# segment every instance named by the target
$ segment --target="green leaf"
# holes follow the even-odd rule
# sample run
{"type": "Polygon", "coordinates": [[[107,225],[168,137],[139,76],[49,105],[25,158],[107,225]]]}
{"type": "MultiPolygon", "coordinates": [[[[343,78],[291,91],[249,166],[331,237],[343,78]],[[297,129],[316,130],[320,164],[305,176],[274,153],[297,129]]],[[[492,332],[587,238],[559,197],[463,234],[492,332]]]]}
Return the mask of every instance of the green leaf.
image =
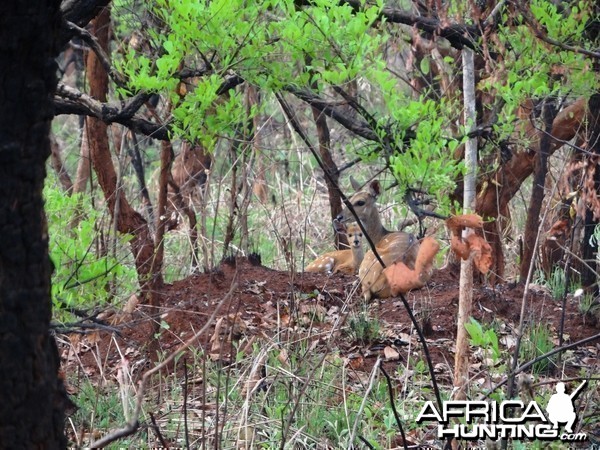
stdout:
{"type": "Polygon", "coordinates": [[[420,68],[421,72],[425,75],[428,75],[430,71],[430,64],[429,59],[425,57],[426,58],[421,59],[420,64],[420,68]]]}

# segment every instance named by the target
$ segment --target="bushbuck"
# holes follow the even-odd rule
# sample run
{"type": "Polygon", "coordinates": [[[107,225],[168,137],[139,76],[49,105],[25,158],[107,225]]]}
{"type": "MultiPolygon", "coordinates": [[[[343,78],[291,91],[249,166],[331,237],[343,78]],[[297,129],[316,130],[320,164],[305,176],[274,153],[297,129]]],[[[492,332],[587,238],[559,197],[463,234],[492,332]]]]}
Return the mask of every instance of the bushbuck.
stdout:
{"type": "MultiPolygon", "coordinates": [[[[350,199],[351,204],[366,232],[371,239],[376,248],[377,252],[387,267],[396,262],[401,261],[413,270],[419,248],[419,243],[416,237],[412,234],[400,231],[389,231],[383,225],[376,201],[381,192],[381,187],[379,181],[375,180],[369,184],[365,190],[359,190],[350,199]]],[[[359,268],[359,276],[364,298],[368,301],[375,297],[384,298],[391,296],[390,288],[381,265],[372,250],[368,250],[359,268]]],[[[356,221],[355,217],[347,207],[334,219],[342,223],[356,221]]],[[[354,181],[352,185],[356,188],[354,181]]]]}
{"type": "Polygon", "coordinates": [[[307,266],[305,272],[325,272],[334,273],[339,272],[355,275],[363,259],[364,254],[362,244],[363,235],[358,224],[351,224],[347,225],[334,221],[334,227],[337,232],[343,232],[347,235],[351,248],[347,250],[341,250],[329,252],[320,256],[307,266]]]}

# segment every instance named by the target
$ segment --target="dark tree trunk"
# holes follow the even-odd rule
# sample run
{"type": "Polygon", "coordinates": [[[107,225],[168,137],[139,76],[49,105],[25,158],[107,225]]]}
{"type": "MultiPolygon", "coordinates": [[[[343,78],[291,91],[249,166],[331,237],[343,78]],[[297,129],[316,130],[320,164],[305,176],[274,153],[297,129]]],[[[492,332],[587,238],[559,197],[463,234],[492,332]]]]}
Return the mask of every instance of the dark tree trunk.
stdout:
{"type": "Polygon", "coordinates": [[[56,86],[56,66],[53,60],[58,54],[56,39],[60,27],[59,0],[34,0],[26,2],[0,2],[0,25],[4,38],[0,47],[0,171],[0,442],[1,449],[33,448],[40,449],[65,448],[67,443],[64,434],[64,409],[66,394],[58,376],[59,358],[54,338],[48,333],[51,314],[50,286],[51,264],[48,255],[48,238],[43,207],[42,191],[45,177],[45,164],[50,152],[49,129],[53,114],[51,95],[56,86]]]}
{"type": "MultiPolygon", "coordinates": [[[[330,149],[330,135],[327,123],[326,116],[316,109],[312,108],[313,115],[316,125],[319,144],[319,152],[326,171],[329,173],[329,177],[325,176],[325,181],[328,189],[330,210],[332,220],[340,214],[342,210],[342,204],[340,194],[337,186],[339,186],[339,173],[338,168],[332,156],[330,149]]],[[[348,245],[347,239],[345,234],[336,233],[334,239],[335,247],[339,249],[341,243],[348,245]]]]}
{"type": "Polygon", "coordinates": [[[548,157],[550,153],[552,125],[556,115],[556,109],[552,99],[547,99],[543,107],[543,118],[545,133],[541,135],[539,142],[539,148],[535,160],[535,165],[531,197],[527,214],[523,243],[523,257],[520,268],[520,279],[523,283],[527,278],[532,262],[535,249],[535,244],[540,224],[540,215],[544,199],[545,182],[548,169],[548,157]]]}
{"type": "Polygon", "coordinates": [[[597,196],[600,191],[600,94],[594,94],[589,101],[588,146],[590,166],[594,168],[593,180],[588,181],[588,184],[593,186],[590,195],[595,201],[589,201],[585,212],[584,223],[584,236],[581,245],[583,259],[588,263],[582,267],[582,285],[586,287],[595,286],[594,291],[596,296],[599,290],[597,283],[597,258],[598,246],[597,242],[591,239],[594,233],[596,227],[600,221],[597,196]]]}

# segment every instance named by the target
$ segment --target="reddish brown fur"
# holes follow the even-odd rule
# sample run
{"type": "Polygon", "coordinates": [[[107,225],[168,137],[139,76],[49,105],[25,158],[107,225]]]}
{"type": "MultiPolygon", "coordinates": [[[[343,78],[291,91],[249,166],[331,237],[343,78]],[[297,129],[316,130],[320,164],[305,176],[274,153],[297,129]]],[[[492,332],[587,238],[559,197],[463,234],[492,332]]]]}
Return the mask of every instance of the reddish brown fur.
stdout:
{"type": "Polygon", "coordinates": [[[307,266],[305,272],[340,272],[353,275],[356,274],[364,255],[362,245],[362,240],[363,236],[359,226],[355,224],[352,224],[347,226],[341,225],[341,230],[337,228],[339,232],[345,232],[352,249],[346,250],[340,250],[326,253],[320,256],[307,266]]]}
{"type": "MultiPolygon", "coordinates": [[[[380,193],[380,186],[378,181],[372,181],[366,190],[356,192],[349,200],[367,233],[375,245],[377,252],[386,266],[402,260],[409,268],[413,268],[419,248],[419,243],[414,235],[403,232],[394,232],[386,229],[381,222],[381,217],[377,207],[376,200],[380,193]]],[[[374,297],[385,298],[391,295],[389,285],[383,272],[383,268],[372,251],[370,249],[365,255],[359,269],[359,275],[361,282],[363,295],[367,301],[374,297]]],[[[349,222],[356,219],[346,207],[336,219],[341,222],[349,222]]]]}

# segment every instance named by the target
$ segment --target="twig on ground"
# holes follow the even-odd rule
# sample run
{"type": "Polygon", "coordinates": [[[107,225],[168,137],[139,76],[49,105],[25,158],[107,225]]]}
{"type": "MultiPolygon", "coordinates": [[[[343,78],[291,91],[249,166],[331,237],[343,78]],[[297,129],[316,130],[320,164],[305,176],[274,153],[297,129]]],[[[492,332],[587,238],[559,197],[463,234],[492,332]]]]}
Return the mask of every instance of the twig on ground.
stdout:
{"type": "Polygon", "coordinates": [[[408,446],[406,441],[406,437],[395,403],[393,389],[390,378],[388,374],[382,365],[380,365],[380,369],[384,375],[386,379],[390,401],[391,407],[398,427],[403,441],[404,450],[408,450],[408,446]]]}
{"type": "Polygon", "coordinates": [[[376,378],[377,371],[380,366],[382,361],[381,357],[378,357],[372,370],[371,375],[368,386],[356,416],[352,430],[350,435],[349,442],[352,446],[356,432],[357,428],[368,397],[374,385],[376,378]]]}
{"type": "Polygon", "coordinates": [[[149,414],[152,425],[151,427],[155,433],[163,448],[169,448],[169,446],[165,440],[163,436],[157,423],[153,413],[151,411],[149,414]]]}
{"type": "Polygon", "coordinates": [[[143,374],[136,400],[135,410],[132,418],[123,428],[115,430],[102,438],[90,444],[90,448],[101,448],[121,438],[129,436],[136,432],[139,428],[139,421],[143,400],[150,377],[169,365],[172,361],[188,349],[193,344],[197,341],[199,337],[205,333],[212,324],[215,318],[223,305],[231,299],[237,287],[237,273],[236,273],[229,291],[225,296],[216,306],[212,314],[203,327],[189,339],[181,345],[162,362],[143,374]]]}

